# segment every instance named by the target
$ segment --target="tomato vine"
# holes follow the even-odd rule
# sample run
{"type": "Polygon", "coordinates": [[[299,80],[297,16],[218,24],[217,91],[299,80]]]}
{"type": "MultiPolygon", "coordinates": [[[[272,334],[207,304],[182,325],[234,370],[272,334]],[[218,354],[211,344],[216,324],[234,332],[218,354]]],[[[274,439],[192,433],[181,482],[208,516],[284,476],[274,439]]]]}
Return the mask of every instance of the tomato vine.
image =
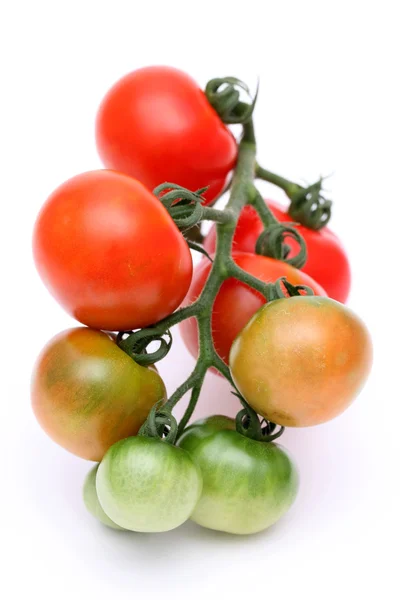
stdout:
{"type": "MultiPolygon", "coordinates": [[[[279,259],[299,268],[304,265],[307,256],[305,242],[292,223],[279,223],[263,200],[254,184],[257,173],[256,152],[256,141],[252,117],[256,99],[249,105],[240,100],[238,87],[247,90],[246,86],[234,78],[214,80],[207,85],[206,92],[211,96],[212,104],[226,123],[242,123],[243,131],[238,152],[238,158],[230,188],[230,196],[224,211],[202,205],[202,194],[205,190],[190,191],[171,183],[165,183],[153,190],[183,233],[204,220],[210,220],[216,223],[217,245],[210,274],[199,298],[192,304],[178,310],[153,326],[127,335],[120,334],[119,346],[140,364],[150,364],[164,358],[170,347],[163,336],[170,336],[170,328],[183,320],[194,317],[197,321],[199,340],[199,354],[194,370],[169,398],[164,406],[154,409],[140,431],[145,435],[164,437],[167,426],[166,440],[173,442],[183,431],[195,409],[207,370],[212,367],[221,373],[235,389],[229,368],[216,352],[212,338],[211,323],[212,307],[222,283],[229,278],[234,278],[260,293],[267,302],[280,297],[300,294],[300,290],[307,294],[314,293],[306,286],[293,286],[288,282],[279,280],[274,284],[267,284],[239,267],[234,261],[231,254],[232,242],[239,215],[246,204],[253,205],[263,222],[265,229],[258,242],[263,254],[279,259]],[[171,411],[188,390],[191,394],[187,409],[177,427],[171,411]],[[299,247],[297,255],[289,259],[285,239],[289,236],[297,240],[299,247]],[[154,352],[146,354],[145,346],[156,340],[160,341],[160,347],[154,352]]],[[[248,416],[248,422],[254,422],[254,416],[245,401],[241,398],[248,416]]],[[[191,243],[191,247],[196,248],[197,244],[191,243]]],[[[259,438],[261,429],[257,429],[259,438]]]]}

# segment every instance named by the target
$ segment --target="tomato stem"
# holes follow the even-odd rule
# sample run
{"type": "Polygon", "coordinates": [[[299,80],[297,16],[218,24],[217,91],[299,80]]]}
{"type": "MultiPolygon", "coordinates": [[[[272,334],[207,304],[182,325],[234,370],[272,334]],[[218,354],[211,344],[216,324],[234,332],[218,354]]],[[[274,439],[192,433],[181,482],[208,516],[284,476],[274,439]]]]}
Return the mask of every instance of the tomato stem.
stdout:
{"type": "MultiPolygon", "coordinates": [[[[151,426],[143,425],[143,434],[156,435],[169,414],[173,423],[172,410],[185,394],[191,390],[190,401],[177,429],[179,436],[191,417],[196,406],[207,370],[214,367],[226,378],[237,393],[229,368],[217,353],[213,342],[211,316],[215,299],[223,282],[229,278],[234,278],[262,294],[267,301],[300,293],[296,286],[286,285],[283,278],[274,283],[267,284],[240,268],[232,259],[232,244],[235,230],[241,212],[246,204],[252,204],[257,211],[266,229],[261,248],[266,254],[294,264],[295,258],[287,259],[288,250],[284,242],[284,236],[296,237],[300,247],[298,264],[305,260],[305,246],[300,235],[293,232],[289,224],[282,224],[278,222],[254,186],[255,175],[270,176],[268,172],[256,166],[256,140],[251,115],[254,104],[247,110],[233,89],[236,80],[217,80],[209,90],[213,95],[215,109],[224,111],[227,120],[239,119],[243,127],[243,133],[238,149],[238,158],[230,187],[230,196],[224,211],[202,206],[204,189],[193,192],[172,183],[163,184],[154,191],[183,233],[203,220],[210,220],[216,222],[216,250],[209,275],[200,295],[194,303],[175,312],[153,326],[140,331],[140,351],[144,356],[146,340],[160,339],[171,327],[188,318],[197,319],[199,342],[199,354],[194,370],[169,398],[158,414],[153,412],[151,416],[151,426]],[[226,93],[220,86],[227,83],[229,89],[226,93]]],[[[258,438],[265,439],[258,417],[251,417],[258,438]]],[[[130,335],[121,342],[121,348],[131,348],[130,335]]],[[[274,178],[289,190],[291,183],[281,178],[274,178]]],[[[176,435],[174,426],[174,434],[164,439],[169,442],[176,435]]],[[[167,346],[164,340],[163,348],[167,346]]],[[[248,430],[247,435],[253,435],[248,430]]]]}
{"type": "Polygon", "coordinates": [[[295,220],[301,224],[311,229],[318,230],[326,226],[330,219],[331,215],[332,202],[328,200],[321,194],[323,181],[322,177],[316,182],[306,187],[301,186],[262,167],[258,163],[256,166],[256,177],[273,184],[282,189],[286,194],[290,200],[289,214],[295,220]]]}

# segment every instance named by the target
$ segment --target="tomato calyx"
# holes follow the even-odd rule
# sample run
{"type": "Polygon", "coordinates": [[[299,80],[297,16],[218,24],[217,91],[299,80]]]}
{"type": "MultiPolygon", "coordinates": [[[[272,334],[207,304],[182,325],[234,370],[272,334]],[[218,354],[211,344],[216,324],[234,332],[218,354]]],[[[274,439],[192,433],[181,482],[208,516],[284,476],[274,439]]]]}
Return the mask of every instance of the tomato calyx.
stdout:
{"type": "Polygon", "coordinates": [[[273,184],[282,189],[290,200],[289,215],[296,221],[302,225],[310,229],[317,230],[321,229],[327,225],[331,217],[332,201],[327,199],[322,194],[324,177],[320,177],[318,181],[306,187],[301,186],[262,167],[258,163],[256,166],[256,177],[273,184]]]}
{"type": "Polygon", "coordinates": [[[211,257],[201,244],[202,238],[200,227],[201,222],[205,220],[213,221],[216,223],[225,224],[233,221],[232,215],[226,211],[213,209],[204,205],[205,200],[203,194],[208,190],[205,187],[195,191],[191,191],[177,184],[167,182],[158,186],[153,190],[153,194],[157,197],[164,206],[185,238],[190,248],[201,253],[205,256],[212,262],[211,257]]]}
{"type": "Polygon", "coordinates": [[[155,438],[167,443],[174,445],[178,435],[178,425],[176,420],[169,409],[165,405],[163,406],[162,402],[158,402],[151,410],[145,422],[139,431],[138,435],[144,437],[155,438]]]}
{"type": "Polygon", "coordinates": [[[271,442],[279,438],[284,433],[285,427],[281,426],[276,430],[277,426],[276,424],[268,421],[264,418],[260,419],[259,415],[253,409],[238,392],[232,392],[240,401],[243,407],[236,415],[236,430],[239,434],[259,442],[271,442]]]}
{"type": "Polygon", "coordinates": [[[304,238],[295,227],[296,223],[283,223],[278,221],[273,215],[270,209],[266,204],[258,190],[254,187],[250,204],[255,208],[264,226],[264,230],[260,235],[257,240],[255,249],[257,254],[281,260],[297,268],[301,269],[305,264],[307,260],[307,250],[304,238]],[[291,248],[284,242],[288,237],[292,238],[298,245],[298,252],[293,256],[288,258],[291,248]]]}
{"type": "Polygon", "coordinates": [[[243,91],[249,96],[251,96],[248,86],[240,80],[234,77],[226,77],[224,78],[214,78],[207,83],[205,90],[206,97],[211,105],[225,124],[243,124],[248,122],[252,117],[257,99],[258,93],[258,85],[254,96],[250,104],[240,101],[240,92],[243,91]]]}
{"type": "Polygon", "coordinates": [[[290,194],[291,203],[289,209],[290,216],[305,226],[311,229],[318,230],[324,227],[329,222],[331,215],[332,202],[321,195],[323,179],[321,177],[318,181],[305,188],[297,186],[298,189],[290,194]]]}
{"type": "Polygon", "coordinates": [[[119,347],[137,363],[142,366],[150,366],[163,359],[167,355],[171,348],[173,339],[169,329],[162,331],[155,327],[149,327],[140,330],[127,332],[119,332],[116,340],[119,347]],[[156,351],[148,352],[147,347],[154,342],[159,342],[159,346],[156,351]]]}

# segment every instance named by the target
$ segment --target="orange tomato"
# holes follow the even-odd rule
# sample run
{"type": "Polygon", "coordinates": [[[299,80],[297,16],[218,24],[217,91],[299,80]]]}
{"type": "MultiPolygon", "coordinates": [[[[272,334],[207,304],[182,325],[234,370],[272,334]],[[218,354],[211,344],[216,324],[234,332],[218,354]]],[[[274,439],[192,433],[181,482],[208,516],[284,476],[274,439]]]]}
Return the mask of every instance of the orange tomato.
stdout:
{"type": "Polygon", "coordinates": [[[270,421],[285,426],[301,427],[320,424],[335,417],[345,410],[357,395],[365,382],[372,364],[372,343],[364,323],[351,311],[339,302],[323,297],[303,296],[277,300],[262,307],[239,334],[232,346],[229,363],[234,381],[240,392],[255,411],[270,421]]]}

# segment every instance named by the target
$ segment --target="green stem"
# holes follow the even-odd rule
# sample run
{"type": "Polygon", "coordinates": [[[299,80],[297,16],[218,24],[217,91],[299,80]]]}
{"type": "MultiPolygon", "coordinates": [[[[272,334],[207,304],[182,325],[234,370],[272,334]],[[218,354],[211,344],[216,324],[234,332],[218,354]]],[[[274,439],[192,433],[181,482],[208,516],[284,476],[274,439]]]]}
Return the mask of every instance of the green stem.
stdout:
{"type": "Polygon", "coordinates": [[[198,379],[197,383],[193,386],[190,400],[187,408],[179,424],[177,436],[179,438],[190,419],[192,415],[197,404],[198,399],[200,394],[204,377],[198,379]]]}
{"type": "Polygon", "coordinates": [[[254,207],[258,214],[262,223],[267,230],[271,225],[279,223],[279,222],[275,217],[267,204],[262,197],[254,185],[253,187],[250,204],[254,207]]]}
{"type": "MultiPolygon", "coordinates": [[[[189,389],[195,390],[179,426],[180,430],[185,426],[194,410],[206,372],[212,366],[218,370],[233,384],[229,369],[217,354],[213,342],[211,324],[211,309],[218,292],[222,283],[234,273],[237,279],[248,282],[250,277],[252,286],[264,290],[264,284],[235,265],[231,256],[231,250],[234,233],[241,210],[247,204],[252,188],[254,176],[256,148],[253,125],[251,121],[244,126],[243,138],[239,146],[238,160],[231,187],[231,194],[225,212],[230,215],[226,222],[217,224],[217,244],[215,258],[208,278],[200,296],[192,307],[191,316],[195,316],[198,323],[199,345],[199,354],[195,368],[188,378],[174,393],[164,407],[171,410],[189,389]]],[[[187,317],[181,313],[187,309],[180,309],[176,318],[172,315],[164,320],[164,325],[171,326],[171,320],[182,320],[187,317]]]]}
{"type": "Polygon", "coordinates": [[[250,287],[254,289],[263,295],[267,301],[271,298],[269,292],[270,286],[254,276],[244,270],[234,263],[232,263],[229,270],[230,276],[244,283],[250,287]]]}
{"type": "Polygon", "coordinates": [[[203,207],[203,220],[213,221],[217,223],[224,224],[232,222],[233,218],[232,213],[228,210],[220,210],[207,207],[203,207]]]}
{"type": "Polygon", "coordinates": [[[256,177],[263,180],[273,184],[285,191],[289,198],[295,193],[301,189],[299,185],[264,168],[257,164],[255,174],[256,172],[256,177]]]}

